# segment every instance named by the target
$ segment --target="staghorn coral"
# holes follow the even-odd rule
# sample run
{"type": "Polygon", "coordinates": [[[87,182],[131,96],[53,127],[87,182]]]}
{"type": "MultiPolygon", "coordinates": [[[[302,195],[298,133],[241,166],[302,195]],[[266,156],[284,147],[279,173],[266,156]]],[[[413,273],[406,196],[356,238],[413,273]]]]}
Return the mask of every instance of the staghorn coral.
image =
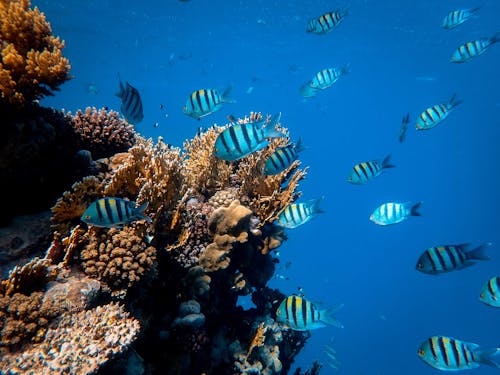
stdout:
{"type": "Polygon", "coordinates": [[[119,152],[125,152],[134,144],[136,135],[133,125],[132,125],[121,119],[119,113],[115,111],[102,108],[98,110],[94,107],[87,107],[84,112],[79,110],[73,115],[69,112],[70,123],[74,129],[78,137],[78,148],[90,151],[93,158],[98,159],[111,156],[119,152]]]}
{"type": "Polygon", "coordinates": [[[55,327],[48,330],[43,341],[22,353],[15,353],[3,356],[0,360],[0,370],[15,374],[33,373],[42,374],[87,374],[94,373],[101,365],[120,353],[124,352],[129,345],[133,342],[140,328],[139,322],[135,318],[130,318],[121,305],[112,303],[108,305],[99,306],[91,310],[86,310],[72,315],[65,314],[55,327]]]}
{"type": "Polygon", "coordinates": [[[152,272],[156,265],[156,250],[153,246],[148,246],[140,235],[140,231],[134,227],[126,227],[122,229],[113,228],[107,231],[91,229],[87,232],[88,238],[88,243],[81,252],[80,256],[84,272],[89,276],[103,282],[115,291],[128,288],[137,282],[146,274],[152,272]]]}
{"type": "Polygon", "coordinates": [[[52,30],[43,13],[37,7],[30,9],[31,4],[29,0],[0,0],[0,38],[1,42],[0,83],[1,95],[0,102],[16,105],[21,105],[51,94],[60,85],[70,78],[69,74],[70,66],[69,61],[62,54],[64,42],[52,35],[52,30]]]}

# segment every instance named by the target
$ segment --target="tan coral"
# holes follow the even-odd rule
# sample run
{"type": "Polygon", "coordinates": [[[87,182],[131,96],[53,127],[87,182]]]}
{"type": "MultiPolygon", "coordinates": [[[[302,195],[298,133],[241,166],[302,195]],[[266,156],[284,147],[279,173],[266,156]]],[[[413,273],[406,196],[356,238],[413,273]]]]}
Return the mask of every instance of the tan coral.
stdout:
{"type": "Polygon", "coordinates": [[[55,205],[51,210],[53,214],[52,219],[54,229],[61,233],[66,234],[69,232],[69,228],[71,224],[80,220],[80,218],[90,204],[94,201],[102,196],[102,189],[101,182],[96,176],[87,176],[81,181],[73,184],[70,191],[64,192],[62,196],[57,201],[55,205]]]}
{"type": "Polygon", "coordinates": [[[137,282],[149,272],[154,272],[156,261],[156,250],[153,246],[148,246],[142,237],[140,231],[134,227],[126,227],[122,229],[113,228],[106,231],[102,231],[90,229],[88,239],[89,243],[85,246],[80,255],[84,272],[89,276],[97,279],[105,283],[114,290],[118,290],[128,288],[137,282]]]}
{"type": "Polygon", "coordinates": [[[140,328],[139,322],[128,314],[121,305],[113,304],[101,306],[71,315],[67,314],[58,322],[57,326],[48,330],[42,342],[21,353],[16,353],[5,355],[0,358],[0,370],[14,374],[33,373],[46,375],[61,374],[90,374],[96,372],[99,367],[111,358],[124,351],[135,340],[140,328]]]}
{"type": "Polygon", "coordinates": [[[36,7],[31,10],[31,4],[29,0],[0,0],[0,34],[1,46],[0,83],[1,101],[12,104],[21,105],[51,94],[51,91],[57,90],[58,86],[70,78],[69,74],[70,66],[69,61],[62,54],[64,42],[52,35],[52,30],[43,13],[36,7]]]}

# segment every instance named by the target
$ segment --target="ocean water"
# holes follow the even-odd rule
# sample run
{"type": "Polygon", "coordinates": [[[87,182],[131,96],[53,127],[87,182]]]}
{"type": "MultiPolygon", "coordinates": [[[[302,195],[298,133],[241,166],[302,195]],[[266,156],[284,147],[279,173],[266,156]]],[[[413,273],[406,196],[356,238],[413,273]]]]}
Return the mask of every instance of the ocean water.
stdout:
{"type": "MultiPolygon", "coordinates": [[[[477,301],[480,289],[489,278],[500,274],[500,147],[500,44],[492,46],[481,56],[463,65],[448,62],[457,45],[500,32],[500,1],[354,0],[349,2],[299,1],[122,1],[41,0],[32,2],[45,12],[55,33],[66,41],[65,55],[71,60],[73,79],[62,86],[61,92],[41,104],[74,111],[90,106],[119,110],[118,74],[138,89],[143,99],[145,118],[135,129],[146,137],[163,137],[166,142],[179,147],[202,127],[227,123],[226,115],[243,116],[253,110],[268,113],[282,112],[282,121],[295,140],[301,137],[307,148],[299,157],[310,173],[301,184],[304,200],[324,196],[323,213],[302,227],[288,231],[289,239],[280,249],[281,265],[292,262],[288,269],[276,271],[289,279],[273,279],[270,284],[285,293],[297,293],[300,287],[308,299],[328,306],[344,303],[337,315],[345,329],[328,327],[315,330],[294,366],[309,367],[316,358],[325,364],[322,373],[364,375],[426,375],[440,372],[424,364],[415,354],[421,342],[433,335],[448,335],[489,347],[500,346],[500,312],[477,301]],[[429,246],[470,242],[476,245],[491,241],[491,260],[460,271],[437,276],[425,275],[414,270],[419,255],[429,246]],[[190,92],[202,88],[224,88],[231,85],[234,104],[225,104],[222,110],[197,121],[183,114],[182,108],[190,92]],[[393,226],[381,227],[369,222],[369,215],[379,204],[390,201],[422,201],[421,216],[393,226]],[[396,167],[364,186],[353,186],[345,181],[353,164],[390,155],[396,167]],[[314,98],[302,99],[298,89],[320,70],[349,63],[350,73],[314,98]],[[426,132],[415,131],[415,119],[426,107],[447,101],[455,93],[463,101],[440,126],[426,132]],[[308,19],[349,5],[349,16],[327,35],[306,34],[305,29],[308,19]],[[454,30],[440,29],[441,20],[449,11],[483,5],[477,16],[454,30]],[[341,364],[338,372],[327,366],[324,345],[334,346],[341,364]],[[411,117],[405,142],[398,143],[399,124],[407,111],[411,117]],[[91,84],[98,92],[88,92],[91,84]]],[[[482,366],[472,372],[477,375],[498,374],[498,369],[482,366]]]]}

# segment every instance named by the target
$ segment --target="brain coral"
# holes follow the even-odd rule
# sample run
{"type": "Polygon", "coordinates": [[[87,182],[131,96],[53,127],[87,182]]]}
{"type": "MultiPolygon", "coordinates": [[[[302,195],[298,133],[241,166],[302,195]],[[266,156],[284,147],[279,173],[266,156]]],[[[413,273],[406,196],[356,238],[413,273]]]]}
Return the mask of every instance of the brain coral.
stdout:
{"type": "Polygon", "coordinates": [[[1,41],[0,86],[1,95],[0,102],[5,102],[17,105],[28,103],[47,95],[51,95],[53,90],[57,90],[58,86],[70,78],[69,74],[70,66],[69,61],[61,54],[65,44],[57,37],[53,36],[50,24],[46,20],[45,15],[36,7],[32,10],[30,0],[0,0],[0,37],[1,41]]]}

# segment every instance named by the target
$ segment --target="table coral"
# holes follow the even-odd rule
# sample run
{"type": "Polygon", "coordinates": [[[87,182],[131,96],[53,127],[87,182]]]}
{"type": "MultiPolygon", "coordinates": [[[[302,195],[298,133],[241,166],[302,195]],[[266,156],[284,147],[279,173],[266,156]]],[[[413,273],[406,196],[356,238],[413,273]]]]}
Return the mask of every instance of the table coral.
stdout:
{"type": "Polygon", "coordinates": [[[69,74],[70,66],[69,61],[62,54],[64,42],[52,35],[51,27],[44,15],[37,7],[30,9],[31,4],[29,0],[0,0],[0,30],[1,50],[0,73],[0,85],[1,97],[0,102],[21,105],[51,94],[60,85],[70,78],[69,74]]]}
{"type": "Polygon", "coordinates": [[[102,108],[98,110],[94,107],[88,107],[83,111],[79,110],[73,115],[69,112],[70,123],[74,129],[78,137],[78,148],[90,151],[93,158],[97,159],[111,156],[117,153],[126,151],[134,144],[136,135],[134,127],[121,118],[118,112],[102,108]]]}

